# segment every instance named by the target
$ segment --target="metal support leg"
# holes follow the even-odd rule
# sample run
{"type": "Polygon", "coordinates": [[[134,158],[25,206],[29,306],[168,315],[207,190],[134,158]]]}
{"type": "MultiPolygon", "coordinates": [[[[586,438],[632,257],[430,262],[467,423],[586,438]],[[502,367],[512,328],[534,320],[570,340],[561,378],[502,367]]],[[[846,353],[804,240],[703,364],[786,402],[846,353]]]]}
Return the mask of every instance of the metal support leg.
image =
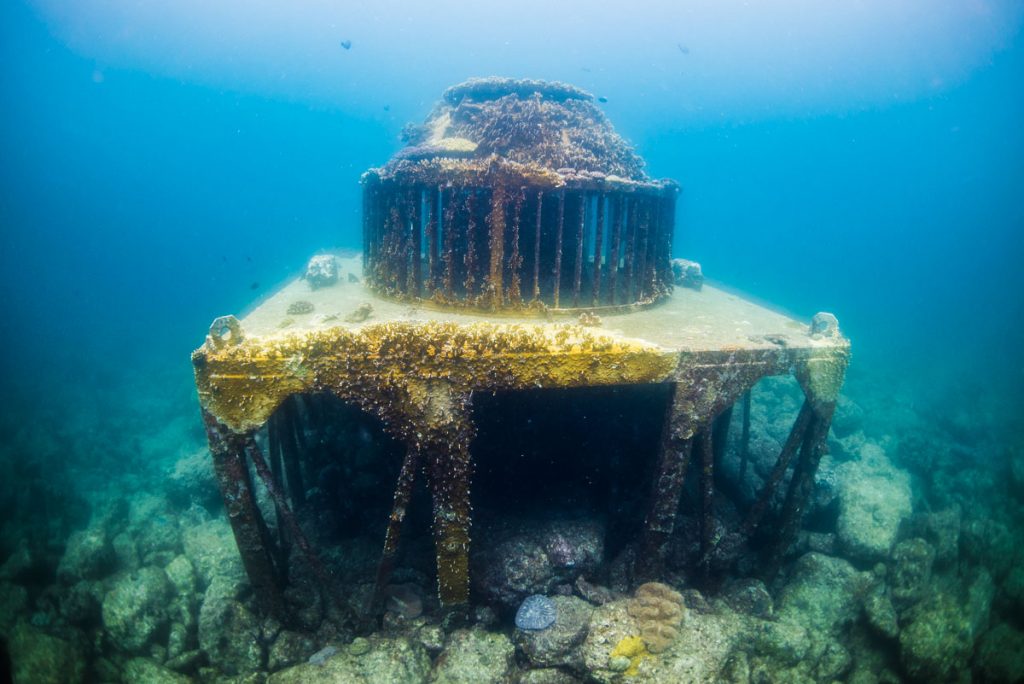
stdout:
{"type": "Polygon", "coordinates": [[[691,439],[687,436],[690,432],[685,411],[687,403],[678,383],[674,383],[662,430],[659,458],[649,510],[645,522],[638,560],[637,574],[647,578],[660,576],[667,551],[668,542],[673,532],[683,486],[692,451],[691,439]]]}
{"type": "Polygon", "coordinates": [[[269,536],[253,495],[252,485],[244,458],[244,451],[251,435],[233,433],[215,419],[212,414],[204,410],[203,416],[216,475],[241,558],[261,611],[266,615],[282,618],[284,614],[284,604],[280,583],[280,575],[275,569],[269,549],[269,536]]]}
{"type": "Polygon", "coordinates": [[[365,610],[368,614],[383,595],[383,591],[390,579],[397,553],[401,529],[412,495],[416,474],[421,462],[421,451],[411,445],[406,451],[395,489],[393,505],[386,532],[383,552],[378,566],[373,594],[365,610]]]}
{"type": "Polygon", "coordinates": [[[812,493],[816,473],[822,456],[826,450],[826,440],[835,406],[835,402],[818,403],[815,408],[804,438],[800,453],[800,458],[794,471],[780,517],[779,526],[779,533],[770,552],[767,567],[770,578],[776,573],[784,555],[795,539],[801,523],[804,511],[812,493]]]}
{"type": "MultiPolygon", "coordinates": [[[[701,473],[700,486],[701,495],[700,544],[701,558],[710,550],[714,540],[715,517],[714,512],[714,453],[716,446],[713,441],[714,429],[706,429],[697,435],[694,449],[700,456],[701,473]]],[[[704,564],[704,572],[708,566],[704,564]]]]}
{"type": "Polygon", "coordinates": [[[747,390],[743,396],[743,418],[740,448],[740,456],[739,483],[743,483],[748,465],[749,457],[749,445],[751,414],[751,390],[747,390]]]}

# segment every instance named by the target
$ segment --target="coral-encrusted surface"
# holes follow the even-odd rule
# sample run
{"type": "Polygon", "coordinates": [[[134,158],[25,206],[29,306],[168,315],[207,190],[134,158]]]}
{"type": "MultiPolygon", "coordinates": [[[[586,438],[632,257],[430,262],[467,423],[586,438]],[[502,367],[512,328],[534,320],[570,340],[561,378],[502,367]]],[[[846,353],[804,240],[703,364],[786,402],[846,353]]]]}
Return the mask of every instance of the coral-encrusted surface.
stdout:
{"type": "Polygon", "coordinates": [[[644,162],[613,128],[590,94],[567,84],[526,80],[489,78],[471,80],[448,89],[422,126],[407,129],[406,138],[411,144],[397,155],[385,168],[382,175],[390,175],[411,161],[434,157],[456,157],[472,159],[494,158],[523,165],[531,169],[557,172],[562,169],[638,181],[648,180],[643,170],[644,162]],[[471,143],[454,146],[444,144],[452,138],[471,143]]]}

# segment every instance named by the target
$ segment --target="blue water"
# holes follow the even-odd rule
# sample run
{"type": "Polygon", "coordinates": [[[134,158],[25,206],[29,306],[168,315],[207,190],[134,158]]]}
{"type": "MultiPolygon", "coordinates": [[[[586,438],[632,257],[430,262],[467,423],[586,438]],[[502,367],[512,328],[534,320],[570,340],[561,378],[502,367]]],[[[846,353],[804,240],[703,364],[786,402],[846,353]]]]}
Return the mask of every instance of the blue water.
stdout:
{"type": "MultiPolygon", "coordinates": [[[[833,466],[885,457],[875,481],[911,482],[914,518],[895,516],[901,534],[955,547],[922,595],[988,596],[974,642],[988,625],[1009,625],[1022,651],[1024,442],[1024,5],[1014,0],[827,3],[651,2],[609,13],[595,2],[434,3],[278,3],[217,0],[142,3],[125,0],[10,0],[0,4],[0,516],[0,681],[14,619],[97,648],[78,658],[93,678],[128,657],[111,644],[98,607],[132,568],[159,566],[188,551],[177,536],[219,524],[210,548],[234,554],[200,425],[190,360],[215,316],[244,312],[298,273],[317,250],[360,249],[360,175],[400,150],[402,126],[423,121],[446,87],[477,75],[564,80],[595,93],[616,130],[634,144],[652,176],[681,183],[673,255],[699,261],[707,278],[808,321],[818,311],[833,311],[853,346],[853,361],[833,428],[833,466]],[[92,609],[58,574],[71,532],[89,526],[122,542],[94,577],[92,609]],[[157,551],[126,562],[125,544],[157,551]],[[975,570],[999,588],[974,592],[975,570]]],[[[476,399],[485,459],[477,461],[473,494],[490,490],[501,514],[522,514],[530,496],[566,503],[563,479],[613,509],[609,535],[627,543],[647,509],[648,472],[637,454],[655,451],[664,394],[616,390],[476,399]],[[563,455],[598,452],[620,469],[604,471],[600,457],[582,464],[563,455]],[[538,434],[556,435],[550,444],[532,445],[538,434]]],[[[329,403],[348,462],[327,474],[361,494],[339,497],[339,516],[363,535],[334,557],[369,567],[353,583],[370,581],[390,497],[397,446],[329,403]]],[[[754,392],[754,434],[762,452],[789,432],[777,414],[797,412],[798,389],[768,382],[754,392]]],[[[903,645],[858,634],[843,644],[871,667],[912,674],[903,645]]],[[[431,565],[429,504],[415,500],[404,540],[431,565]]],[[[960,654],[956,672],[999,672],[997,659],[960,654]]],[[[811,520],[806,529],[837,540],[835,503],[829,520],[811,520]]],[[[935,635],[964,638],[956,611],[935,635]]],[[[434,592],[429,571],[410,580],[434,592]]],[[[851,557],[859,570],[871,570],[877,560],[851,557]]],[[[904,634],[914,612],[898,605],[904,634]]]]}
{"type": "MultiPolygon", "coordinates": [[[[803,316],[833,310],[855,345],[856,367],[919,380],[944,368],[956,379],[992,367],[1006,392],[1024,380],[1018,352],[1024,339],[1022,245],[1024,210],[1024,100],[1020,86],[1024,63],[1019,12],[1012,5],[991,7],[999,37],[953,39],[950,25],[923,35],[915,49],[941,85],[913,85],[930,71],[886,74],[884,61],[901,37],[838,33],[855,45],[847,74],[799,71],[778,73],[759,86],[756,62],[793,49],[777,26],[764,26],[761,44],[715,46],[684,29],[641,77],[629,53],[643,35],[621,35],[615,43],[598,16],[590,18],[597,39],[588,47],[585,28],[565,38],[569,49],[519,55],[505,44],[488,53],[446,54],[444,38],[409,34],[399,21],[394,35],[432,52],[437,71],[397,59],[379,46],[401,13],[394,9],[348,52],[332,42],[317,47],[309,62],[285,64],[295,89],[273,87],[275,42],[233,45],[230,63],[269,50],[260,69],[225,75],[190,39],[147,34],[131,43],[131,12],[122,18],[6,2],[3,12],[0,213],[5,389],[59,394],[53,380],[97,365],[115,374],[185,361],[214,315],[240,311],[299,269],[308,255],[321,248],[359,246],[359,174],[395,152],[402,124],[421,120],[445,85],[488,72],[568,80],[609,98],[605,109],[620,132],[636,144],[651,173],[683,183],[675,254],[703,262],[706,275],[803,316]],[[125,44],[104,45],[101,21],[124,21],[125,44]],[[332,80],[357,79],[346,58],[368,71],[353,92],[332,92],[332,80]],[[168,50],[189,68],[168,66],[168,50]],[[671,89],[675,69],[683,74],[679,92],[671,89]],[[975,56],[958,65],[957,48],[975,56]]],[[[807,41],[803,59],[814,59],[813,25],[796,32],[807,41]]]]}

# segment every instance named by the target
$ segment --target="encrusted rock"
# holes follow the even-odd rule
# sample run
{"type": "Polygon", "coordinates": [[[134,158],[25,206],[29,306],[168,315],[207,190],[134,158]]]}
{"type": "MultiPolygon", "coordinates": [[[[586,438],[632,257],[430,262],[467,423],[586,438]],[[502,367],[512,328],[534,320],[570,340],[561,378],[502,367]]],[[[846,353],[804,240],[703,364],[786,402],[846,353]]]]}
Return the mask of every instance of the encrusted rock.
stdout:
{"type": "Polygon", "coordinates": [[[546,629],[538,631],[517,629],[514,635],[516,646],[523,652],[533,665],[538,667],[577,666],[582,664],[582,656],[578,649],[586,636],[588,623],[594,608],[587,602],[573,596],[556,596],[551,600],[555,608],[556,618],[551,626],[546,629]]]}
{"type": "Polygon", "coordinates": [[[697,262],[684,259],[672,259],[672,268],[675,286],[687,287],[698,291],[702,289],[704,278],[702,271],[701,265],[697,262]]]}
{"type": "Polygon", "coordinates": [[[826,312],[818,312],[812,319],[810,329],[811,337],[824,337],[829,338],[839,336],[839,331],[838,320],[834,314],[826,312]]]}
{"type": "Polygon", "coordinates": [[[366,652],[356,655],[344,648],[320,663],[303,663],[272,674],[266,684],[336,684],[340,682],[347,684],[376,684],[384,682],[391,684],[421,684],[428,681],[431,665],[427,652],[418,644],[404,637],[392,638],[374,638],[369,640],[370,647],[366,652]]]}
{"type": "Polygon", "coordinates": [[[234,585],[224,578],[216,578],[206,592],[200,609],[198,623],[198,635],[200,647],[207,653],[211,661],[221,672],[231,675],[254,671],[260,668],[264,656],[260,638],[261,631],[259,619],[241,603],[234,598],[234,585]]]}
{"type": "Polygon", "coordinates": [[[204,447],[186,455],[177,460],[168,473],[165,481],[168,498],[183,509],[195,503],[212,512],[219,509],[221,505],[221,494],[214,474],[211,456],[208,449],[204,447]]]}
{"type": "Polygon", "coordinates": [[[317,645],[308,635],[288,630],[284,630],[279,633],[268,651],[267,669],[273,673],[286,667],[306,662],[317,652],[317,645]]]}
{"type": "Polygon", "coordinates": [[[21,622],[11,633],[8,642],[8,647],[13,667],[13,681],[37,684],[77,684],[84,681],[85,659],[84,654],[80,648],[72,643],[46,634],[27,624],[21,622]]]}
{"type": "Polygon", "coordinates": [[[979,644],[976,660],[978,668],[984,675],[986,682],[1024,682],[1024,633],[1005,623],[1001,623],[983,636],[979,644]]]}
{"type": "Polygon", "coordinates": [[[867,574],[858,572],[848,561],[815,553],[808,553],[798,559],[794,565],[789,583],[782,589],[778,599],[776,613],[780,621],[787,621],[802,625],[813,632],[833,633],[854,620],[860,609],[859,597],[871,580],[867,574]]]}
{"type": "Polygon", "coordinates": [[[287,307],[286,312],[289,315],[303,315],[312,313],[315,309],[314,305],[310,302],[305,300],[298,300],[293,302],[287,307]]]}
{"type": "Polygon", "coordinates": [[[345,321],[351,323],[360,323],[366,321],[372,316],[373,308],[370,303],[365,302],[361,304],[353,311],[345,317],[345,321]]]}
{"type": "Polygon", "coordinates": [[[145,682],[149,684],[188,684],[192,682],[191,678],[168,669],[147,658],[133,658],[126,663],[123,670],[124,682],[145,682]]]}
{"type": "Polygon", "coordinates": [[[337,259],[331,255],[316,255],[309,260],[302,278],[307,281],[313,290],[336,284],[339,276],[339,272],[337,259]]]}
{"type": "Polygon", "coordinates": [[[81,579],[102,579],[113,569],[116,558],[110,541],[105,530],[99,527],[90,527],[86,529],[74,532],[70,536],[58,569],[58,575],[65,583],[74,583],[81,579]]]}
{"type": "Polygon", "coordinates": [[[754,578],[746,578],[736,580],[728,584],[724,590],[724,600],[736,611],[744,614],[767,619],[771,617],[774,611],[772,598],[762,581],[754,578]]]}
{"type": "Polygon", "coordinates": [[[901,523],[912,512],[910,481],[907,473],[892,466],[885,454],[878,445],[868,444],[861,450],[860,459],[842,464],[836,467],[839,514],[837,522],[837,534],[843,553],[853,559],[866,562],[885,559],[889,554],[901,523]]]}
{"type": "Polygon", "coordinates": [[[504,634],[486,631],[478,628],[456,630],[450,637],[447,645],[438,658],[429,679],[432,684],[501,684],[506,681],[513,661],[514,649],[510,640],[504,634]]]}
{"type": "Polygon", "coordinates": [[[245,577],[240,558],[230,525],[225,519],[218,518],[187,527],[183,531],[182,537],[185,553],[195,569],[199,580],[199,587],[202,591],[211,584],[214,579],[221,578],[233,583],[242,582],[245,577]]]}
{"type": "Polygon", "coordinates": [[[532,594],[552,594],[557,586],[572,583],[579,575],[595,571],[603,559],[603,529],[600,524],[591,520],[549,522],[544,525],[524,525],[522,531],[514,530],[511,534],[499,530],[486,539],[481,550],[473,561],[474,567],[471,577],[475,589],[491,603],[509,610],[516,610],[525,597],[532,594]]]}
{"type": "Polygon", "coordinates": [[[914,602],[926,592],[930,581],[935,554],[934,550],[924,539],[912,538],[900,542],[893,548],[893,568],[889,582],[893,600],[897,605],[904,606],[914,602]]]}
{"type": "Polygon", "coordinates": [[[964,597],[959,598],[945,591],[934,592],[902,616],[905,624],[899,635],[901,659],[906,670],[913,678],[924,681],[945,681],[968,675],[969,662],[976,640],[988,627],[989,610],[994,592],[991,576],[983,571],[976,575],[964,597]]]}
{"type": "Polygon", "coordinates": [[[173,587],[162,569],[146,566],[135,572],[122,576],[104,598],[102,609],[103,623],[111,640],[122,650],[129,653],[142,653],[168,622],[167,608],[173,593],[173,587]]]}

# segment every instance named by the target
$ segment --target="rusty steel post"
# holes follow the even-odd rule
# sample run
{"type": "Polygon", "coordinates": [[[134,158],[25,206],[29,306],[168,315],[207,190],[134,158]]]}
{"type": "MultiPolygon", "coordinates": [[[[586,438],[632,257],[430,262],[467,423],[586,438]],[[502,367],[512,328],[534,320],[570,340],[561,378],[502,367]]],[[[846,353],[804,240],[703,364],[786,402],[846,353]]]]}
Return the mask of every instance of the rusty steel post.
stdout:
{"type": "Polygon", "coordinates": [[[595,223],[595,238],[592,282],[591,305],[596,307],[599,303],[601,280],[601,273],[604,225],[605,219],[605,196],[603,192],[597,195],[597,211],[595,223]]]}
{"type": "Polygon", "coordinates": [[[542,223],[543,191],[537,191],[537,202],[535,222],[535,235],[533,261],[533,300],[538,300],[540,295],[540,267],[541,249],[542,223]]]}
{"type": "Polygon", "coordinates": [[[202,415],[213,460],[213,465],[228,516],[245,571],[254,590],[257,602],[262,613],[282,619],[285,611],[281,583],[281,573],[275,568],[270,549],[269,533],[255,500],[252,484],[244,457],[247,442],[251,439],[250,435],[231,432],[204,408],[202,415]]]}
{"type": "Polygon", "coordinates": [[[668,544],[674,529],[683,487],[693,448],[692,440],[687,436],[691,430],[687,416],[687,398],[678,383],[673,383],[669,402],[662,428],[657,468],[653,484],[649,510],[646,517],[640,547],[638,574],[646,578],[653,578],[660,575],[666,557],[668,544]]]}
{"type": "Polygon", "coordinates": [[[416,445],[411,444],[407,446],[395,488],[392,509],[389,517],[382,554],[378,564],[373,593],[366,608],[367,614],[383,596],[383,592],[391,577],[400,539],[402,527],[412,495],[417,471],[421,461],[421,451],[416,445]]]}
{"type": "Polygon", "coordinates": [[[743,418],[740,445],[740,460],[739,478],[740,485],[744,481],[749,459],[749,446],[751,415],[751,394],[752,390],[748,389],[744,394],[743,399],[743,418]]]}
{"type": "Polygon", "coordinates": [[[553,292],[553,307],[557,309],[559,307],[561,272],[563,253],[564,218],[565,210],[565,191],[563,190],[558,193],[558,211],[556,241],[555,254],[554,275],[553,292]]]}
{"type": "Polygon", "coordinates": [[[799,461],[795,467],[779,521],[779,532],[770,551],[767,565],[768,577],[772,577],[777,573],[786,552],[795,540],[801,524],[804,511],[812,493],[815,475],[822,456],[826,450],[826,442],[836,401],[819,402],[815,405],[801,448],[799,461]]]}
{"type": "Polygon", "coordinates": [[[783,478],[798,448],[803,441],[809,425],[813,411],[809,401],[805,401],[801,408],[784,445],[774,466],[762,489],[757,501],[748,513],[742,525],[741,530],[744,536],[751,537],[757,530],[764,515],[768,510],[776,488],[783,478]]]}
{"type": "Polygon", "coordinates": [[[586,193],[579,193],[579,216],[577,226],[574,266],[573,283],[573,308],[578,307],[582,280],[582,271],[584,251],[586,212],[588,201],[586,193]]]}

